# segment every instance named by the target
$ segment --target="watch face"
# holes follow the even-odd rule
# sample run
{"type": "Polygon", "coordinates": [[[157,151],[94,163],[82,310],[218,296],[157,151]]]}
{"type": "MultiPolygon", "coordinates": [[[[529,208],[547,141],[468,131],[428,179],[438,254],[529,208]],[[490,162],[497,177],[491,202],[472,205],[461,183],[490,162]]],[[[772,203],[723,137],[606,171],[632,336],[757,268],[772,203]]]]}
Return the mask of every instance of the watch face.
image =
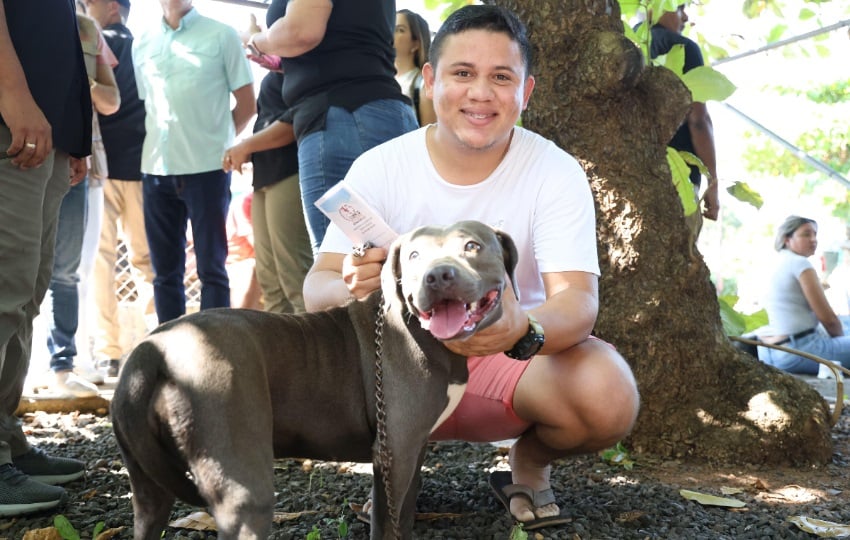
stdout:
{"type": "Polygon", "coordinates": [[[530,317],[530,322],[527,334],[520,339],[511,350],[504,353],[511,358],[522,360],[526,360],[538,353],[545,343],[545,337],[538,322],[530,317]],[[538,328],[540,331],[538,334],[538,328]]]}

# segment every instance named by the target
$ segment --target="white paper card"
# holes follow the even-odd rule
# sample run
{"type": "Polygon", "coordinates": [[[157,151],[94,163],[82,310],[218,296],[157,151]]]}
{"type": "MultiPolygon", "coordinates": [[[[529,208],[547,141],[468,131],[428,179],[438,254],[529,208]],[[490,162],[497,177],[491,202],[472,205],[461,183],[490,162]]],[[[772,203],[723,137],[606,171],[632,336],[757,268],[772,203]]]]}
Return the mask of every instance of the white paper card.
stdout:
{"type": "Polygon", "coordinates": [[[343,182],[339,182],[314,203],[325,215],[345,233],[356,247],[366,243],[373,247],[382,247],[387,248],[398,235],[383,220],[361,197],[343,182]]]}

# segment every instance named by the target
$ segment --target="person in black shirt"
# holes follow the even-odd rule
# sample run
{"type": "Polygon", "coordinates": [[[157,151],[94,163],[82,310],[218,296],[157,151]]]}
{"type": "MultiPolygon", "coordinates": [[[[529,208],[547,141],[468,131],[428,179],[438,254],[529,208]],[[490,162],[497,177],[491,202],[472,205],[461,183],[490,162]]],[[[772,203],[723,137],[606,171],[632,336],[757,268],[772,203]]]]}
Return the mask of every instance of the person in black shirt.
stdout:
{"type": "Polygon", "coordinates": [[[118,246],[118,219],[126,243],[137,289],[143,299],[152,294],[152,285],[154,277],[144,225],[142,186],[140,166],[145,132],[145,103],[139,98],[131,54],[133,36],[125,24],[130,12],[130,0],[87,0],[89,14],[102,26],[104,38],[119,61],[114,71],[121,98],[121,106],[114,115],[99,116],[102,138],[106,151],[109,176],[103,187],[103,219],[94,270],[94,294],[98,315],[98,329],[94,344],[94,359],[105,376],[117,376],[123,352],[120,341],[121,332],[117,300],[114,288],[114,275],[118,246]]]}
{"type": "Polygon", "coordinates": [[[36,2],[0,0],[0,182],[3,192],[0,202],[0,517],[55,508],[66,501],[67,495],[62,488],[51,485],[75,480],[84,474],[84,462],[72,459],[49,456],[29,445],[15,412],[19,405],[32,349],[32,322],[46,293],[51,271],[59,207],[70,186],[83,180],[87,171],[85,158],[91,151],[92,106],[73,0],[47,0],[36,2]]]}
{"type": "MultiPolygon", "coordinates": [[[[693,102],[684,123],[680,127],[669,144],[673,148],[693,153],[702,161],[711,176],[705,192],[702,216],[711,220],[716,220],[720,209],[713,126],[705,103],[693,102]]],[[[699,47],[695,42],[681,34],[688,19],[685,2],[681,2],[676,11],[665,12],[651,29],[651,56],[654,58],[668,53],[674,45],[680,44],[684,47],[685,55],[684,72],[703,65],[704,61],[699,47]]],[[[691,166],[690,178],[698,194],[701,182],[701,174],[697,167],[691,166]]]]}
{"type": "Polygon", "coordinates": [[[395,2],[383,0],[272,0],[268,15],[274,22],[267,31],[253,34],[249,42],[256,52],[281,56],[285,76],[282,99],[291,107],[291,119],[298,144],[300,185],[304,209],[314,253],[318,249],[329,223],[328,219],[313,203],[344,177],[355,158],[372,147],[418,127],[415,114],[395,79],[393,39],[396,15],[395,2]]]}
{"type": "Polygon", "coordinates": [[[253,163],[253,196],[251,210],[257,278],[262,291],[264,310],[279,313],[300,313],[305,311],[302,289],[304,279],[312,263],[312,253],[301,207],[301,198],[298,180],[298,152],[292,125],[281,120],[288,110],[281,95],[284,74],[272,70],[262,80],[257,101],[258,115],[254,125],[254,134],[244,139],[225,152],[223,165],[225,170],[242,170],[242,164],[251,159],[253,163]]]}

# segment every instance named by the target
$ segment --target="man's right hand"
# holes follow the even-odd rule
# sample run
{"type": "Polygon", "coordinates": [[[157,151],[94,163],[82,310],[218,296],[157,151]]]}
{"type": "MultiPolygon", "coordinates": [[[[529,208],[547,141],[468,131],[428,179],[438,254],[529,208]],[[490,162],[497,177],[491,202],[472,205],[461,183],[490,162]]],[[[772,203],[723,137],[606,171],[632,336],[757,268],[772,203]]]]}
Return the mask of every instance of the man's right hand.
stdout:
{"type": "Polygon", "coordinates": [[[362,257],[357,257],[352,254],[346,255],[343,260],[342,271],[342,277],[344,282],[352,295],[358,299],[363,299],[371,293],[380,288],[380,276],[382,267],[387,255],[387,250],[383,248],[371,248],[366,250],[362,257]]]}
{"type": "Polygon", "coordinates": [[[11,163],[22,169],[27,169],[41,166],[53,149],[52,134],[51,126],[40,109],[28,93],[19,92],[4,99],[0,97],[0,114],[11,132],[12,140],[6,151],[8,155],[12,157],[11,163]]]}

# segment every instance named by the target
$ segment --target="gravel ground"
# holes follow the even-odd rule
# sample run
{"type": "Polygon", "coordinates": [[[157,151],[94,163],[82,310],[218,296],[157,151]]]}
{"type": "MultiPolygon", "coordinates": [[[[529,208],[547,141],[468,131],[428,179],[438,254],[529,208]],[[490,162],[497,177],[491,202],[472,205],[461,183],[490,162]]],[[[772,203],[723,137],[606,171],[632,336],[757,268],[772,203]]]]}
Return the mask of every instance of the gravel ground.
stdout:
{"type": "MultiPolygon", "coordinates": [[[[815,537],[786,522],[788,516],[801,515],[850,524],[850,493],[844,493],[850,474],[844,457],[850,458],[847,441],[850,434],[850,416],[846,411],[835,430],[836,450],[832,465],[804,470],[755,468],[661,462],[633,455],[637,465],[630,470],[604,463],[599,456],[587,456],[559,462],[552,480],[563,509],[573,519],[569,524],[529,534],[529,538],[582,539],[809,539],[815,537]],[[748,506],[735,510],[704,506],[684,499],[678,492],[683,488],[719,495],[722,487],[739,487],[743,492],[730,496],[742,500],[748,506]]],[[[413,535],[423,539],[508,539],[514,523],[488,490],[487,475],[495,467],[506,467],[506,450],[485,444],[432,443],[423,472],[423,488],[418,501],[419,511],[436,514],[417,522],[413,535]]],[[[108,417],[85,414],[50,414],[38,412],[24,416],[25,425],[32,442],[51,453],[84,459],[90,468],[87,477],[67,486],[71,502],[60,511],[86,539],[100,520],[109,528],[125,527],[116,538],[132,538],[132,515],[127,477],[120,460],[108,417]]],[[[367,466],[282,459],[274,471],[278,491],[276,513],[297,513],[295,518],[274,524],[272,539],[304,539],[315,526],[325,540],[338,537],[338,525],[343,520],[348,526],[348,539],[368,539],[368,527],[356,520],[347,506],[348,501],[363,502],[371,484],[367,466]]],[[[27,530],[52,526],[54,514],[42,513],[12,520],[0,520],[0,539],[21,539],[27,530]]],[[[163,538],[215,538],[215,533],[168,528],[163,538]]],[[[199,510],[179,503],[173,511],[173,520],[199,510]]]]}

